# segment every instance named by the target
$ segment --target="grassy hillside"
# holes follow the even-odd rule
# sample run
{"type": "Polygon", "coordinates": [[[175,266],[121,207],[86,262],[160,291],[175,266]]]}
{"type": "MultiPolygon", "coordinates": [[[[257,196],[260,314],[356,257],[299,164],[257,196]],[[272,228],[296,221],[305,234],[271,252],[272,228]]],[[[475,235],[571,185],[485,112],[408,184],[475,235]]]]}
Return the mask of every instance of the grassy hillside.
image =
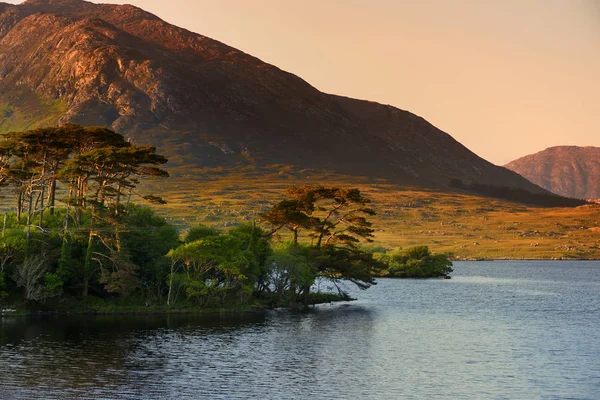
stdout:
{"type": "Polygon", "coordinates": [[[40,127],[56,125],[67,109],[66,104],[58,100],[48,100],[26,89],[22,89],[0,94],[0,135],[12,131],[23,131],[40,127]]]}
{"type": "Polygon", "coordinates": [[[541,208],[455,192],[443,192],[393,185],[385,182],[371,183],[365,178],[357,178],[305,170],[298,171],[286,166],[272,166],[271,168],[257,169],[253,167],[240,168],[234,173],[229,170],[173,169],[173,177],[161,182],[152,182],[146,189],[150,192],[164,196],[169,203],[158,211],[180,227],[185,228],[200,223],[218,227],[226,227],[240,222],[258,219],[259,215],[284,196],[286,188],[293,185],[307,185],[320,184],[359,187],[371,198],[378,214],[373,220],[376,233],[375,245],[390,248],[427,245],[437,252],[451,252],[458,258],[579,258],[600,259],[600,205],[588,205],[575,208],[541,208]]]}

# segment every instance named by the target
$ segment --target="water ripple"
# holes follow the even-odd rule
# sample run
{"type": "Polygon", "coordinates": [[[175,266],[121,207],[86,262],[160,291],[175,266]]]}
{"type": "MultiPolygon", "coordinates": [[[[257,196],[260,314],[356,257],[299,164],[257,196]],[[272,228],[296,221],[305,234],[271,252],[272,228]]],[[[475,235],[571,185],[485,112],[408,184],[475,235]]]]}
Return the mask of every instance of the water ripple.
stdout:
{"type": "Polygon", "coordinates": [[[265,316],[156,316],[31,319],[0,319],[0,399],[424,399],[428,398],[445,399],[595,399],[600,391],[600,293],[600,263],[500,263],[457,263],[452,281],[382,280],[371,290],[354,294],[362,300],[349,304],[320,306],[306,313],[272,312],[265,316]]]}

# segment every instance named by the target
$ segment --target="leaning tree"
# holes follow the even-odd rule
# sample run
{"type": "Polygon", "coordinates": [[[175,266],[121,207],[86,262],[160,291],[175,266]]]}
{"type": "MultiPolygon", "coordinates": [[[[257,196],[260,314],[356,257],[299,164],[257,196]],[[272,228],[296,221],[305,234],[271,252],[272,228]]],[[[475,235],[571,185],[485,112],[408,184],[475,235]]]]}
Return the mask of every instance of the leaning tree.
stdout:
{"type": "MultiPolygon", "coordinates": [[[[298,246],[301,229],[305,232],[303,239],[308,250],[304,252],[310,272],[315,279],[320,277],[331,280],[342,293],[337,283],[341,280],[349,280],[364,289],[375,283],[373,277],[375,270],[381,269],[381,264],[373,258],[371,254],[360,249],[357,245],[362,241],[372,242],[373,232],[372,223],[367,219],[376,214],[369,199],[361,193],[359,189],[318,186],[305,186],[288,188],[288,198],[282,200],[260,217],[272,226],[271,234],[286,228],[293,232],[293,245],[298,246]]],[[[303,297],[306,302],[314,279],[305,283],[302,288],[303,297]]]]}

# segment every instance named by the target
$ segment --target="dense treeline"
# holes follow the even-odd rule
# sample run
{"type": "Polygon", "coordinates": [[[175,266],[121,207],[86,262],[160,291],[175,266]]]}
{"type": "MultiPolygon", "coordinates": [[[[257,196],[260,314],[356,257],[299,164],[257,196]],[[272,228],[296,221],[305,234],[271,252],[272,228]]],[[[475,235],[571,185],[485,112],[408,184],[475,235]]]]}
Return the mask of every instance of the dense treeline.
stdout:
{"type": "MultiPolygon", "coordinates": [[[[4,217],[2,235],[0,285],[10,290],[11,285],[22,288],[24,298],[29,301],[38,301],[61,294],[65,290],[87,296],[90,290],[99,291],[98,283],[107,292],[128,294],[139,287],[137,271],[141,266],[133,262],[135,251],[134,246],[124,247],[133,237],[130,232],[130,219],[135,216],[128,204],[140,179],[147,177],[168,177],[167,172],[157,167],[167,162],[166,158],[156,153],[155,147],[133,145],[122,136],[105,128],[66,125],[56,127],[6,134],[0,144],[0,181],[3,197],[13,197],[15,213],[4,217]],[[59,208],[57,195],[62,195],[59,208]]],[[[145,196],[150,201],[162,202],[157,196],[145,196]]]]}
{"type": "MultiPolygon", "coordinates": [[[[439,270],[426,270],[433,259],[444,275],[451,271],[445,261],[420,250],[401,259],[396,253],[375,255],[362,249],[359,243],[371,241],[373,231],[368,218],[376,213],[359,190],[327,187],[302,187],[289,189],[287,198],[274,205],[257,223],[239,225],[225,232],[204,226],[194,227],[182,238],[177,229],[150,209],[131,203],[141,179],[169,176],[160,166],[168,161],[152,147],[133,145],[120,135],[105,128],[66,125],[59,127],[7,134],[0,143],[0,188],[4,197],[12,198],[15,211],[4,215],[0,243],[0,302],[40,307],[90,299],[123,299],[136,304],[161,304],[166,306],[233,307],[255,303],[272,306],[308,304],[348,297],[339,281],[350,281],[364,289],[374,284],[374,276],[409,276],[398,272],[401,262],[410,264],[415,277],[440,275],[439,270]],[[315,283],[325,281],[338,291],[328,294],[314,293],[315,283]],[[290,240],[273,240],[277,236],[290,240]]],[[[156,203],[165,203],[160,197],[150,195],[143,198],[156,203]]]]}

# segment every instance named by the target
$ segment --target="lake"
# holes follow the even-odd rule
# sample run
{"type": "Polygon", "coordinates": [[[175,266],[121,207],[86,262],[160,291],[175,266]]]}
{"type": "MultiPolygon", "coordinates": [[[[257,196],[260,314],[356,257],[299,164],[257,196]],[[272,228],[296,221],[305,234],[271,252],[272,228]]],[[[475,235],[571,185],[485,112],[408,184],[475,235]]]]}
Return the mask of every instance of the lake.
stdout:
{"type": "Polygon", "coordinates": [[[104,316],[0,319],[0,399],[414,399],[600,399],[600,262],[528,262],[498,261],[492,262],[455,262],[452,280],[400,280],[382,279],[368,291],[350,290],[359,301],[317,307],[305,313],[274,311],[264,315],[220,315],[104,316]]]}

